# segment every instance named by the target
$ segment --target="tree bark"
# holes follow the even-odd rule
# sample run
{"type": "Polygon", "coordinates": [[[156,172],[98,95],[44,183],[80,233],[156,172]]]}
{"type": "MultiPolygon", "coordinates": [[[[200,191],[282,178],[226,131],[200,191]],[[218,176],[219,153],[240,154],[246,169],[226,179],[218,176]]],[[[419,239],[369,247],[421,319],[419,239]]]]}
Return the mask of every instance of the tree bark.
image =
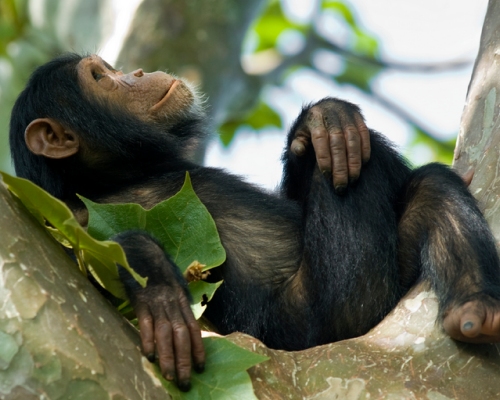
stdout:
{"type": "Polygon", "coordinates": [[[73,399],[114,400],[137,399],[165,399],[165,392],[159,381],[154,375],[151,364],[141,356],[137,331],[111,307],[78,270],[73,262],[64,252],[61,247],[5,188],[0,182],[0,229],[2,236],[0,243],[0,399],[73,399]]]}
{"type": "MultiPolygon", "coordinates": [[[[21,204],[0,185],[0,229],[3,234],[0,246],[0,399],[37,399],[43,395],[50,399],[88,398],[97,399],[162,399],[166,396],[149,363],[140,355],[138,334],[100,295],[82,275],[61,248],[27,212],[21,204]]],[[[369,394],[373,398],[474,398],[491,399],[500,397],[500,345],[467,345],[450,340],[435,323],[437,303],[432,293],[421,286],[414,289],[383,322],[363,337],[318,347],[300,352],[287,352],[268,349],[256,339],[240,334],[229,335],[229,339],[245,348],[269,356],[270,360],[249,370],[257,397],[267,399],[288,397],[318,399],[344,398],[363,399],[369,394]]]]}
{"type": "MultiPolygon", "coordinates": [[[[110,307],[78,271],[60,247],[0,184],[0,229],[2,233],[0,244],[0,399],[33,399],[37,398],[148,399],[165,398],[165,392],[153,374],[149,364],[139,353],[137,332],[110,307]]],[[[365,336],[298,352],[285,352],[268,349],[257,340],[241,334],[229,335],[230,340],[251,350],[270,356],[270,360],[250,369],[257,397],[265,399],[288,398],[324,399],[339,398],[360,399],[367,398],[500,399],[500,345],[468,345],[450,340],[435,323],[437,304],[434,295],[422,284],[410,292],[386,319],[365,336]]],[[[480,50],[471,81],[455,156],[455,168],[463,174],[473,167],[475,174],[470,189],[477,196],[498,241],[500,237],[499,166],[499,140],[500,72],[497,49],[500,43],[500,1],[491,0],[484,25],[480,50]]],[[[185,55],[174,68],[194,66],[212,97],[220,97],[213,109],[221,110],[238,91],[228,87],[240,65],[227,64],[227,76],[217,59],[238,58],[235,48],[241,44],[242,36],[233,40],[225,27],[215,36],[202,32],[224,9],[216,8],[217,2],[210,2],[214,11],[205,23],[189,25],[179,16],[196,13],[197,1],[175,6],[167,0],[166,15],[155,16],[152,10],[142,15],[137,37],[130,39],[124,51],[132,55],[124,62],[139,63],[143,56],[137,48],[149,43],[148,53],[159,52],[161,43],[168,43],[164,49],[178,57],[185,55]],[[231,47],[216,53],[183,51],[174,44],[183,34],[185,47],[193,40],[217,41],[231,47]],[[145,28],[150,23],[163,25],[163,36],[157,38],[145,28]]],[[[243,10],[250,6],[235,2],[231,7],[243,10]]]]}
{"type": "Polygon", "coordinates": [[[500,244],[500,204],[499,200],[500,192],[500,159],[499,155],[500,143],[500,120],[499,116],[500,98],[500,1],[490,0],[487,11],[483,28],[479,52],[475,64],[468,92],[455,152],[454,166],[458,172],[463,174],[469,171],[474,171],[474,177],[469,188],[478,200],[497,240],[500,244]]]}
{"type": "Polygon", "coordinates": [[[240,62],[243,41],[250,25],[256,17],[264,1],[260,0],[194,0],[188,1],[166,0],[144,0],[135,16],[127,38],[119,56],[118,63],[126,71],[141,67],[146,71],[167,70],[183,76],[200,85],[202,92],[207,95],[210,105],[208,113],[213,126],[217,126],[229,116],[247,111],[255,102],[261,89],[257,81],[243,72],[240,62]]]}

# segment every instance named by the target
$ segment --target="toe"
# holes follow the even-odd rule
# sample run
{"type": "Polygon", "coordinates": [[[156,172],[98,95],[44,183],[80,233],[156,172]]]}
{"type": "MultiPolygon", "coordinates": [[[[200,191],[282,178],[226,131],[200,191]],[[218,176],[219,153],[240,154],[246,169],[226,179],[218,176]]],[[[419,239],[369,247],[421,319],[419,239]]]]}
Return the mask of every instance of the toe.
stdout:
{"type": "Polygon", "coordinates": [[[482,328],[486,315],[485,308],[481,306],[481,304],[477,302],[469,302],[454,311],[460,313],[460,332],[466,337],[470,338],[474,338],[478,336],[482,333],[482,328]]]}

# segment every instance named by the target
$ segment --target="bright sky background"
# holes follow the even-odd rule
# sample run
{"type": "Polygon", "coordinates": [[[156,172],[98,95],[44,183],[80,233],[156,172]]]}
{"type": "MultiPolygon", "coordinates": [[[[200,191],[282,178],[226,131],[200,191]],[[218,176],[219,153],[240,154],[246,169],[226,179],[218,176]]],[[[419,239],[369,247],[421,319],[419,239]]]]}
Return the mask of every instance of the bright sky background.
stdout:
{"type": "MultiPolygon", "coordinates": [[[[480,35],[488,0],[351,0],[360,22],[379,39],[382,56],[388,60],[408,63],[413,62],[417,63],[466,60],[474,60],[478,50],[480,35]]],[[[444,132],[446,138],[452,138],[457,132],[473,65],[456,72],[444,74],[411,74],[399,72],[384,73],[376,79],[375,84],[380,92],[407,110],[434,131],[444,132]]],[[[309,73],[297,73],[292,76],[283,89],[268,89],[265,94],[269,101],[281,110],[285,110],[285,127],[298,115],[302,104],[331,95],[349,100],[360,105],[369,126],[384,133],[400,146],[403,151],[408,142],[410,131],[406,125],[355,88],[337,85],[329,81],[320,80],[309,73]]],[[[272,131],[265,134],[259,134],[248,130],[240,133],[227,150],[216,140],[209,146],[206,158],[206,164],[225,168],[237,174],[244,175],[249,180],[272,190],[279,182],[281,175],[280,158],[284,141],[284,132],[272,131]]],[[[414,163],[428,162],[428,151],[421,149],[411,157],[414,163]]],[[[295,0],[294,10],[300,15],[306,15],[308,1],[295,0]]],[[[340,33],[343,27],[330,27],[340,33]]]]}
{"type": "MultiPolygon", "coordinates": [[[[482,25],[488,0],[350,0],[360,22],[379,39],[382,57],[387,60],[409,63],[447,62],[461,60],[474,60],[477,53],[482,25]]],[[[433,131],[443,132],[445,138],[451,138],[457,133],[472,68],[471,66],[452,73],[428,74],[413,74],[398,72],[388,72],[381,75],[374,82],[379,92],[393,100],[433,131]]],[[[330,81],[322,80],[308,72],[299,72],[292,75],[282,88],[267,88],[263,95],[282,114],[286,128],[298,114],[302,104],[317,100],[327,95],[344,98],[360,105],[370,127],[382,132],[399,145],[403,152],[408,143],[410,132],[406,124],[378,105],[371,99],[353,87],[338,85],[330,81]]],[[[261,186],[272,189],[279,183],[281,172],[280,158],[286,133],[274,129],[258,133],[243,128],[227,150],[216,139],[210,144],[206,156],[206,165],[225,168],[261,186]]],[[[130,21],[131,13],[141,0],[115,1],[119,14],[115,35],[101,53],[106,60],[116,60],[118,45],[130,21]]],[[[309,17],[313,0],[284,0],[289,16],[301,20],[309,17]]],[[[345,28],[334,18],[324,20],[323,28],[341,42],[345,28]]],[[[422,148],[410,156],[416,164],[428,161],[429,154],[422,148]]],[[[334,61],[326,59],[321,61],[325,68],[340,68],[334,61]]]]}

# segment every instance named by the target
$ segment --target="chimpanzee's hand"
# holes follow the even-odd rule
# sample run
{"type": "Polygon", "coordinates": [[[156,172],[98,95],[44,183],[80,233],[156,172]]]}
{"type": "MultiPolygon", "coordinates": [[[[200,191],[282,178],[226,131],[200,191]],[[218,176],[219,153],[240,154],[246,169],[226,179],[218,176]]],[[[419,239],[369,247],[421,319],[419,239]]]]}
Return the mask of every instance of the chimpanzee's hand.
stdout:
{"type": "Polygon", "coordinates": [[[192,313],[189,300],[186,295],[183,288],[179,285],[153,285],[135,292],[134,309],[138,319],[143,353],[150,361],[154,361],[156,353],[162,374],[168,381],[176,379],[178,387],[185,392],[190,388],[191,365],[192,361],[197,372],[202,372],[204,368],[205,354],[199,326],[192,313]]]}
{"type": "Polygon", "coordinates": [[[203,372],[205,361],[205,354],[201,336],[201,331],[190,307],[189,294],[186,281],[175,263],[171,261],[158,242],[147,233],[140,231],[129,231],[117,235],[112,239],[121,244],[126,254],[129,265],[140,275],[148,278],[147,286],[143,289],[124,268],[119,268],[120,276],[138,319],[143,354],[152,362],[157,355],[162,375],[168,380],[176,380],[178,387],[184,391],[189,391],[192,362],[197,372],[203,372]]]}
{"type": "Polygon", "coordinates": [[[338,99],[326,98],[315,104],[307,110],[305,116],[296,128],[290,150],[299,157],[306,152],[306,147],[312,143],[316,156],[317,164],[321,172],[328,177],[331,172],[334,187],[339,192],[344,191],[350,181],[354,181],[359,177],[362,164],[370,158],[370,136],[359,108],[352,104],[338,99]]]}

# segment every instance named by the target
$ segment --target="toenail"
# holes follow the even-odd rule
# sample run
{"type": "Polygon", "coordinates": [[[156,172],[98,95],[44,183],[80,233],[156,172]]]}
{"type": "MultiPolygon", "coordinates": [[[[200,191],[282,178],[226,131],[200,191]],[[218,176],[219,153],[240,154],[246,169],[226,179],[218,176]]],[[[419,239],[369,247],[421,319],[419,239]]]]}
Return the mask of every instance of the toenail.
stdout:
{"type": "Polygon", "coordinates": [[[474,326],[475,325],[471,322],[469,321],[463,324],[463,329],[467,331],[472,329],[474,326]]]}

